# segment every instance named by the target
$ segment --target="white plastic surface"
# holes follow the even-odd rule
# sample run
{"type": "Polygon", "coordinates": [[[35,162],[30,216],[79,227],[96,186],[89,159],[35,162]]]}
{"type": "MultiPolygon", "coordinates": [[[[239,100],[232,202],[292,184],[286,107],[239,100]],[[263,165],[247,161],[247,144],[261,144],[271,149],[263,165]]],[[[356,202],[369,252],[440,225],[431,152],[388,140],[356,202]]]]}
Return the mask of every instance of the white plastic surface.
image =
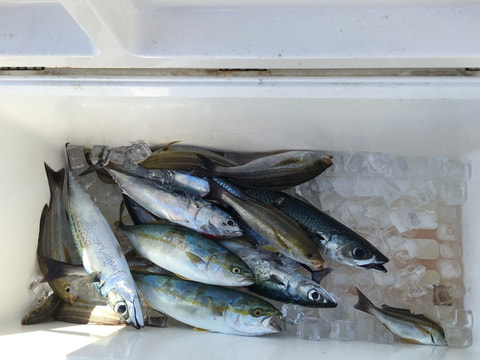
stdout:
{"type": "Polygon", "coordinates": [[[1,355],[11,353],[18,357],[84,359],[106,358],[129,359],[164,357],[170,359],[222,359],[269,358],[277,360],[317,356],[334,359],[351,357],[393,359],[475,359],[480,353],[478,326],[474,328],[474,345],[468,349],[436,348],[406,344],[385,345],[363,342],[346,343],[331,341],[311,342],[283,336],[252,338],[195,332],[188,328],[134,330],[130,327],[73,326],[62,322],[21,327],[20,318],[32,302],[28,287],[36,270],[35,253],[41,209],[49,196],[43,160],[56,169],[64,164],[63,149],[65,142],[80,144],[123,144],[136,140],[146,140],[156,145],[174,140],[221,149],[248,151],[300,148],[357,151],[376,151],[411,155],[446,154],[466,156],[472,163],[472,179],[468,184],[468,199],[463,209],[463,234],[466,294],[465,305],[476,317],[480,311],[480,290],[477,283],[480,266],[479,222],[480,194],[480,77],[425,78],[292,78],[288,77],[268,78],[242,77],[238,78],[104,77],[27,77],[4,76],[0,78],[0,166],[3,170],[0,191],[2,201],[0,239],[3,257],[0,263],[0,282],[2,289],[0,312],[0,347],[1,355]]]}
{"type": "Polygon", "coordinates": [[[432,0],[361,1],[357,0],[247,1],[231,0],[227,1],[115,0],[46,0],[26,1],[0,0],[0,61],[2,66],[17,67],[25,66],[111,68],[385,68],[445,67],[450,68],[480,67],[480,48],[476,45],[480,27],[480,4],[474,1],[432,0]]]}

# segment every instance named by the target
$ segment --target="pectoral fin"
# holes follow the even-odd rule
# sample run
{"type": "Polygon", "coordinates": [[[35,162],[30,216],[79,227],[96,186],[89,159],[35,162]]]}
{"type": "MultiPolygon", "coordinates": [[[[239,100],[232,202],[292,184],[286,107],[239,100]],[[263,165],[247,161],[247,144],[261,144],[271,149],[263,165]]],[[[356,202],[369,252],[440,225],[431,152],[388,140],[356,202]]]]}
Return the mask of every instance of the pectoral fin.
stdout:
{"type": "Polygon", "coordinates": [[[219,317],[223,316],[223,312],[218,309],[215,305],[213,300],[210,296],[208,299],[208,306],[212,313],[215,317],[219,316],[219,317]]]}
{"type": "Polygon", "coordinates": [[[203,259],[196,255],[190,252],[186,251],[185,250],[185,254],[192,264],[197,265],[201,265],[205,264],[205,261],[203,259]]]}

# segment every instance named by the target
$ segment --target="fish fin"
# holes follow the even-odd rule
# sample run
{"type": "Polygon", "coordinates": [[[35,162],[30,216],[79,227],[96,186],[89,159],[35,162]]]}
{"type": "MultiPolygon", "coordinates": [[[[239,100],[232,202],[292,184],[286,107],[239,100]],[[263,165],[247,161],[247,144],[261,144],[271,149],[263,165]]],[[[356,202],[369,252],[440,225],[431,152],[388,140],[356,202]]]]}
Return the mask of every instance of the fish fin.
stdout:
{"type": "MultiPolygon", "coordinates": [[[[40,221],[39,232],[39,239],[43,236],[45,229],[47,213],[49,208],[47,204],[45,204],[42,210],[40,221]]],[[[40,256],[41,250],[39,246],[37,244],[37,256],[40,256]]],[[[39,241],[39,245],[41,243],[40,239],[39,241]]]]}
{"type": "Polygon", "coordinates": [[[313,271],[311,272],[312,280],[316,282],[318,284],[320,284],[321,280],[329,274],[334,269],[330,268],[322,268],[321,270],[313,271]]]}
{"type": "Polygon", "coordinates": [[[210,330],[200,328],[196,327],[193,328],[194,331],[203,332],[210,332],[210,330]]]}
{"type": "Polygon", "coordinates": [[[281,278],[274,274],[272,274],[269,279],[270,282],[284,286],[286,285],[284,281],[281,278]]]}
{"type": "Polygon", "coordinates": [[[49,186],[51,194],[57,191],[63,192],[63,187],[65,176],[65,168],[61,168],[60,170],[56,171],[55,171],[45,162],[44,161],[44,165],[47,176],[49,186]]]}
{"type": "Polygon", "coordinates": [[[172,141],[156,151],[156,152],[160,152],[169,150],[170,147],[175,144],[182,142],[182,140],[174,140],[176,141],[172,141]]]}
{"type": "Polygon", "coordinates": [[[174,274],[179,278],[183,280],[189,281],[193,281],[192,280],[184,276],[177,273],[174,274]]]}
{"type": "Polygon", "coordinates": [[[200,162],[200,167],[197,168],[193,170],[191,174],[194,176],[203,177],[207,177],[216,176],[217,174],[218,169],[220,169],[224,167],[219,165],[218,165],[208,158],[200,154],[197,154],[197,157],[200,162]]]}
{"type": "Polygon", "coordinates": [[[265,250],[270,252],[279,253],[279,250],[273,246],[268,244],[264,244],[266,245],[261,245],[261,248],[265,250]]]}
{"type": "Polygon", "coordinates": [[[69,276],[82,276],[82,277],[86,275],[85,269],[80,265],[72,265],[50,258],[43,256],[39,256],[38,260],[47,267],[47,273],[41,281],[42,282],[48,282],[62,277],[69,276]]]}
{"type": "Polygon", "coordinates": [[[82,281],[88,283],[92,282],[92,283],[96,282],[100,282],[100,277],[98,272],[92,272],[92,273],[85,275],[82,279],[82,281]]]}
{"type": "Polygon", "coordinates": [[[212,297],[208,297],[208,307],[211,309],[214,316],[219,316],[219,317],[223,316],[223,312],[218,309],[215,305],[212,297]]]}
{"type": "Polygon", "coordinates": [[[372,309],[376,308],[374,304],[357,288],[356,289],[358,297],[358,302],[353,307],[359,310],[367,313],[371,313],[371,309],[372,309]]]}
{"type": "Polygon", "coordinates": [[[103,169],[103,164],[97,163],[92,165],[91,165],[87,167],[84,171],[79,174],[79,176],[83,176],[87,175],[91,173],[97,172],[98,170],[103,169]]]}
{"type": "Polygon", "coordinates": [[[409,315],[413,315],[413,313],[408,309],[392,307],[385,304],[383,304],[382,307],[383,310],[400,314],[409,315]]]}
{"type": "Polygon", "coordinates": [[[188,251],[185,251],[185,254],[190,261],[194,264],[197,265],[204,264],[206,263],[203,259],[196,255],[188,251]]]}

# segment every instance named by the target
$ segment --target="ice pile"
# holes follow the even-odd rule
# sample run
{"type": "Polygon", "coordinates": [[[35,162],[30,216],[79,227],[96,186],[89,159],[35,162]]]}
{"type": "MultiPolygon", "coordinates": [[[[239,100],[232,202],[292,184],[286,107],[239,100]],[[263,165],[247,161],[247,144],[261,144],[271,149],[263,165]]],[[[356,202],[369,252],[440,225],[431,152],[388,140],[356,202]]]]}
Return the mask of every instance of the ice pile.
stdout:
{"type": "Polygon", "coordinates": [[[443,156],[425,157],[413,157],[393,156],[382,153],[335,153],[333,159],[334,165],[314,180],[297,187],[296,191],[321,209],[361,234],[391,259],[386,265],[388,272],[383,273],[353,268],[326,260],[325,266],[333,268],[333,272],[322,283],[338,302],[338,307],[333,309],[308,309],[291,305],[283,305],[283,311],[287,325],[287,331],[304,339],[316,340],[325,339],[373,341],[383,343],[392,343],[395,337],[373,317],[352,308],[357,300],[354,287],[358,287],[377,305],[385,304],[408,309],[415,313],[423,313],[443,326],[450,346],[470,346],[472,341],[472,312],[464,309],[463,300],[465,289],[463,283],[461,227],[461,207],[467,198],[466,183],[470,177],[470,163],[464,159],[443,156]]]}

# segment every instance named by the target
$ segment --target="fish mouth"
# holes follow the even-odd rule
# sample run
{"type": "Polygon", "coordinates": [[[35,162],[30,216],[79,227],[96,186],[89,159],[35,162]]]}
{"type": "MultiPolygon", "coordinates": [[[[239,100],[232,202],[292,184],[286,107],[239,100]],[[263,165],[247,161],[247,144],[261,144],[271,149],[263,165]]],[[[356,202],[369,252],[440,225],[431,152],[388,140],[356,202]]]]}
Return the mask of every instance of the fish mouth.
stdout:
{"type": "Polygon", "coordinates": [[[360,267],[368,269],[376,270],[385,273],[387,273],[387,269],[382,265],[384,264],[376,263],[373,263],[369,264],[361,265],[360,267]]]}
{"type": "Polygon", "coordinates": [[[271,330],[274,332],[278,332],[282,331],[283,327],[283,325],[281,319],[282,318],[281,314],[277,314],[279,315],[273,315],[262,320],[262,326],[271,330]]]}

